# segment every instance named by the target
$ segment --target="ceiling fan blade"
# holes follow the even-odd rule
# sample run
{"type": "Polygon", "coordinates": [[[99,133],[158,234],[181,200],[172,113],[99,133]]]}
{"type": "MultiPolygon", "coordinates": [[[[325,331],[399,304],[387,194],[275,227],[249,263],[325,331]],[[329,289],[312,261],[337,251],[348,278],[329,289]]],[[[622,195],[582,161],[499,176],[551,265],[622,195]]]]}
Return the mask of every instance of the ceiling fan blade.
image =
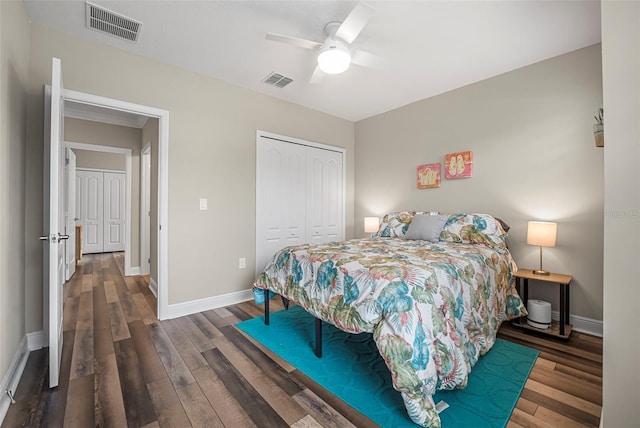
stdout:
{"type": "Polygon", "coordinates": [[[312,75],[309,81],[309,83],[314,84],[319,83],[324,79],[325,75],[325,73],[321,71],[319,66],[316,66],[312,75]]]}
{"type": "Polygon", "coordinates": [[[267,32],[266,39],[291,45],[307,49],[314,50],[318,49],[323,45],[320,43],[304,39],[270,33],[267,32]]]}
{"type": "Polygon", "coordinates": [[[375,11],[372,7],[362,2],[359,2],[350,13],[337,30],[335,36],[350,44],[353,42],[363,29],[372,16],[375,11]]]}
{"type": "Polygon", "coordinates": [[[384,63],[383,59],[371,53],[359,50],[352,50],[352,57],[351,62],[354,64],[370,68],[378,69],[382,69],[384,67],[384,63]]]}

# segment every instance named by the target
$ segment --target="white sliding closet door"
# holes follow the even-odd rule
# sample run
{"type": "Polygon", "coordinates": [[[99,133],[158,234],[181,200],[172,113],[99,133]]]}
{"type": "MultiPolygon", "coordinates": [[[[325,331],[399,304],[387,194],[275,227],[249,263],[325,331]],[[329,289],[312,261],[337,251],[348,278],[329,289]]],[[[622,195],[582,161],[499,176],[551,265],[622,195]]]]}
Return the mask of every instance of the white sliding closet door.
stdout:
{"type": "Polygon", "coordinates": [[[287,246],[313,242],[318,243],[340,240],[344,238],[343,154],[340,149],[333,149],[304,141],[259,132],[257,142],[256,187],[256,274],[260,273],[276,251],[287,246]]]}

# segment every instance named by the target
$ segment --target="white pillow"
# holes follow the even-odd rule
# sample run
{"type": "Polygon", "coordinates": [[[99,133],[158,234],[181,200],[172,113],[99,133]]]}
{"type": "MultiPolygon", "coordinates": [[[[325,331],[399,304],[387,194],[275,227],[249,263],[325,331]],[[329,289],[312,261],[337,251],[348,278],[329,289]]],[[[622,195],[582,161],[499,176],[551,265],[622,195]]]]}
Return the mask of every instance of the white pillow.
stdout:
{"type": "Polygon", "coordinates": [[[407,240],[423,240],[433,242],[439,242],[439,237],[444,225],[450,216],[446,215],[432,215],[416,214],[413,218],[404,237],[407,240]]]}

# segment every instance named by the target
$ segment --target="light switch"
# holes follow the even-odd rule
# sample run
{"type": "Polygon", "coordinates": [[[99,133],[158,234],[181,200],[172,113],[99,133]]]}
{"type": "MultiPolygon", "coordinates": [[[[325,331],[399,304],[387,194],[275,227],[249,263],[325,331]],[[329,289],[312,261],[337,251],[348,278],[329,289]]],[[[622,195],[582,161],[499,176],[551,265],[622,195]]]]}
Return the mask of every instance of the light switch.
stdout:
{"type": "Polygon", "coordinates": [[[208,208],[208,200],[205,198],[201,198],[200,201],[200,210],[207,210],[208,208]]]}

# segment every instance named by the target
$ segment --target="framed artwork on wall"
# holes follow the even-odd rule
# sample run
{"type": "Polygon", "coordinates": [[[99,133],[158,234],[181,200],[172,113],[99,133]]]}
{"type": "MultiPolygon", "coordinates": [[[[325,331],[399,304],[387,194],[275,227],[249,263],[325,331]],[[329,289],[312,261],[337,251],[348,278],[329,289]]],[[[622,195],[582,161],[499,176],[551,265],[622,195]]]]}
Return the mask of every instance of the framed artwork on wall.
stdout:
{"type": "Polygon", "coordinates": [[[419,165],[417,168],[417,187],[420,189],[432,188],[436,188],[440,187],[441,179],[441,163],[433,163],[431,164],[419,165]]]}
{"type": "Polygon", "coordinates": [[[466,151],[460,152],[445,154],[445,178],[450,179],[467,178],[472,177],[473,158],[472,151],[466,151]]]}

